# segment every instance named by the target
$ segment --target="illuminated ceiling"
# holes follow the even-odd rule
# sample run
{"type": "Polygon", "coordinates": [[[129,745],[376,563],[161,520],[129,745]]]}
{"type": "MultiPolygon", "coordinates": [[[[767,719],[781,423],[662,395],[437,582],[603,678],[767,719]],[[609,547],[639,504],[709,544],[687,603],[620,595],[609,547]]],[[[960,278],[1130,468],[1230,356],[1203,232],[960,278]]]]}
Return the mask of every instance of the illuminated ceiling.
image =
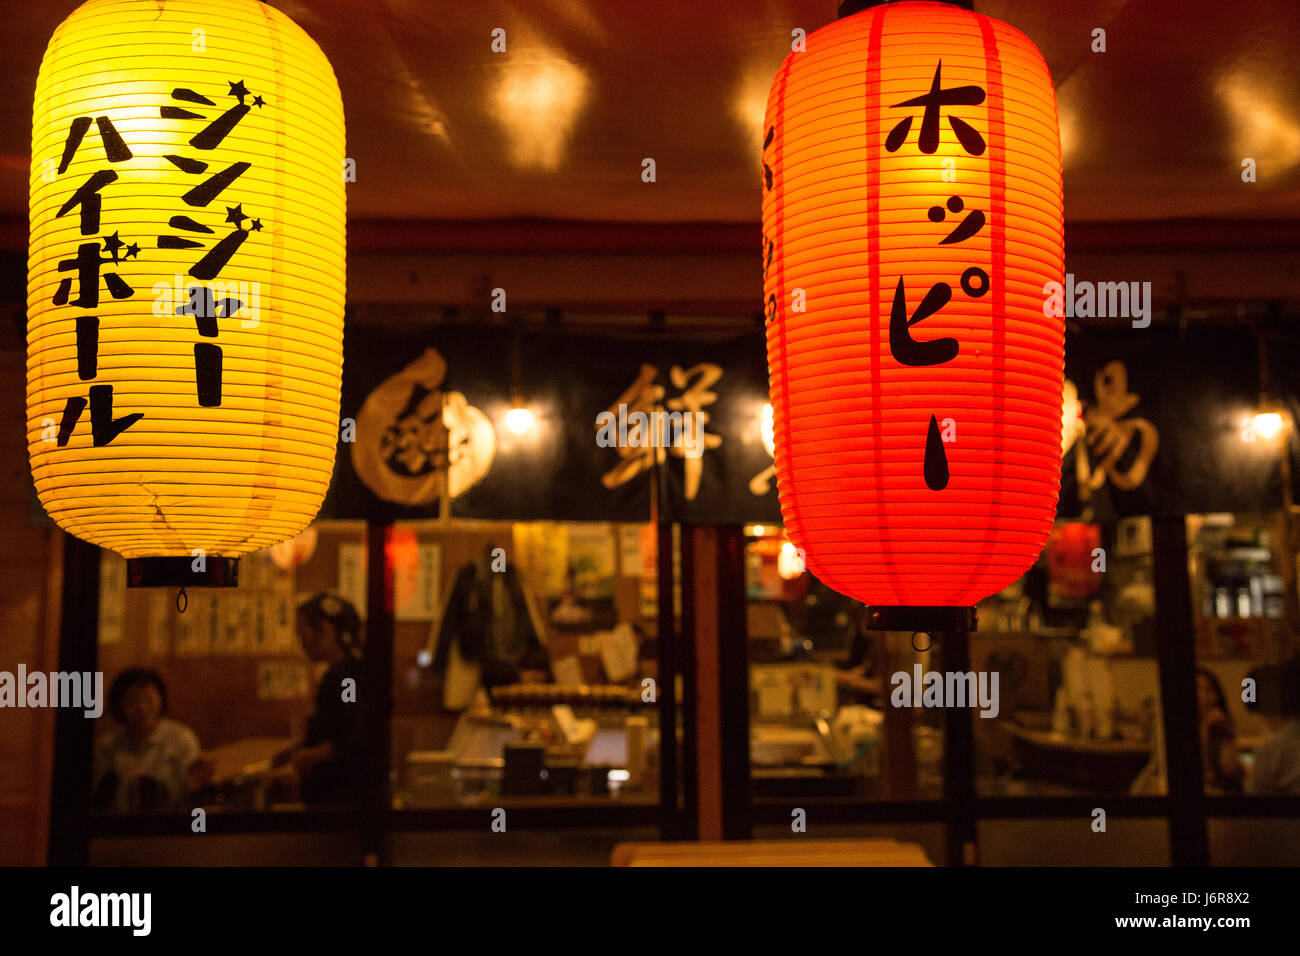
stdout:
{"type": "MultiPolygon", "coordinates": [[[[343,93],[357,178],[348,190],[352,218],[461,219],[530,217],[655,222],[758,222],[759,124],[767,86],[798,27],[811,32],[834,16],[834,0],[732,0],[631,3],[621,0],[480,0],[471,4],[408,0],[275,0],[319,41],[334,65],[343,93]],[[641,182],[643,159],[655,159],[656,183],[641,182]],[[505,53],[492,52],[494,29],[505,30],[505,53]]],[[[1294,0],[1162,2],[1158,0],[977,0],[977,9],[1017,25],[1041,47],[1056,79],[1065,147],[1066,214],[1070,221],[1203,217],[1283,219],[1300,217],[1300,26],[1294,0]],[[1241,182],[1241,161],[1256,159],[1258,183],[1241,182]],[[1092,53],[1093,29],[1106,30],[1106,53],[1092,53]]],[[[12,226],[25,217],[30,106],[39,59],[49,35],[73,2],[5,3],[3,123],[0,127],[0,213],[12,226]]]]}

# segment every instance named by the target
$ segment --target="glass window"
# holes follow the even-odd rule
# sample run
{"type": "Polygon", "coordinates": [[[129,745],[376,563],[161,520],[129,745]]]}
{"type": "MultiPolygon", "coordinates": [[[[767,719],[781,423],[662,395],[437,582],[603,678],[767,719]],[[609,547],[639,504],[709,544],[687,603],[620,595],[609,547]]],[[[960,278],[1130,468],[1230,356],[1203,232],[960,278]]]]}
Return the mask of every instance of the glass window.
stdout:
{"type": "Polygon", "coordinates": [[[241,558],[236,588],[127,588],[125,559],[107,551],[101,557],[98,661],[105,678],[109,703],[96,725],[91,808],[101,815],[208,810],[255,810],[355,805],[361,718],[345,680],[356,672],[364,633],[364,606],[349,608],[346,595],[364,594],[364,522],[319,521],[294,540],[241,558]],[[297,608],[327,589],[343,594],[315,604],[321,612],[304,620],[297,608]]]}
{"type": "Polygon", "coordinates": [[[1039,560],[1019,581],[980,604],[978,631],[971,636],[971,666],[977,675],[996,676],[995,704],[975,711],[977,793],[986,797],[1096,793],[1162,794],[1165,790],[1155,620],[1151,520],[1138,516],[1107,524],[1058,521],[1039,560]]]}
{"type": "Polygon", "coordinates": [[[394,702],[392,737],[395,806],[411,808],[530,805],[547,802],[655,805],[659,799],[659,700],[656,625],[655,526],[648,524],[429,521],[399,522],[389,537],[395,595],[394,702]]]}
{"type": "Polygon", "coordinates": [[[1188,540],[1197,663],[1197,694],[1205,791],[1211,794],[1300,795],[1300,674],[1296,673],[1296,638],[1286,619],[1288,583],[1283,573],[1286,524],[1281,515],[1209,514],[1188,516],[1188,540]]]}
{"type": "Polygon", "coordinates": [[[750,674],[750,758],[754,797],[757,801],[812,797],[888,800],[937,799],[942,793],[942,712],[888,707],[891,675],[927,658],[913,649],[910,634],[866,630],[864,606],[826,587],[804,568],[798,553],[777,525],[748,525],[746,532],[745,565],[750,674]]]}

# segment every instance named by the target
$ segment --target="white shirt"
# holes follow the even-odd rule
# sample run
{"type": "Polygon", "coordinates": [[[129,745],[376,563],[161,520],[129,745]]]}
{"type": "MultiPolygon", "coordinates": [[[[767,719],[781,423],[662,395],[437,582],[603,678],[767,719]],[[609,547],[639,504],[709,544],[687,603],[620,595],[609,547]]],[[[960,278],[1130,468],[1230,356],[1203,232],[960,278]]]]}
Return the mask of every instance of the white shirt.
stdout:
{"type": "Polygon", "coordinates": [[[1255,751],[1252,772],[1247,779],[1245,788],[1247,793],[1259,795],[1300,795],[1300,718],[1291,718],[1275,731],[1260,742],[1255,751]]]}
{"type": "Polygon", "coordinates": [[[103,778],[111,771],[117,775],[118,785],[110,808],[119,812],[133,812],[141,810],[140,777],[150,777],[162,785],[164,806],[155,809],[173,809],[179,807],[187,793],[186,772],[199,756],[201,750],[198,738],[191,729],[177,721],[162,716],[148,738],[137,743],[124,727],[117,726],[103,734],[97,742],[95,756],[94,788],[97,792],[103,778]]]}

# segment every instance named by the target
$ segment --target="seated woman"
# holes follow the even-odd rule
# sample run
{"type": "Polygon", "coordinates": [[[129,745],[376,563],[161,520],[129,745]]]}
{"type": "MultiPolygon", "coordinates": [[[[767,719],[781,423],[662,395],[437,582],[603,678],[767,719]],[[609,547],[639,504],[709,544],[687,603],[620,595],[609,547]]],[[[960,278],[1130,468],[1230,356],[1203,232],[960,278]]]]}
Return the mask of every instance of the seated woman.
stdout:
{"type": "Polygon", "coordinates": [[[186,797],[208,782],[212,770],[200,757],[200,742],[190,727],[168,717],[165,683],[155,670],[132,667],[117,676],[109,691],[109,711],[119,725],[100,735],[94,752],[93,805],[96,810],[124,812],[144,812],[181,809],[186,797]]]}
{"type": "Polygon", "coordinates": [[[317,689],[314,710],[308,721],[303,743],[275,755],[274,766],[291,765],[297,773],[303,802],[314,804],[355,804],[360,800],[363,765],[360,705],[361,661],[360,618],[353,605],[337,594],[321,591],[298,607],[296,628],[303,650],[312,661],[329,664],[317,689]]]}

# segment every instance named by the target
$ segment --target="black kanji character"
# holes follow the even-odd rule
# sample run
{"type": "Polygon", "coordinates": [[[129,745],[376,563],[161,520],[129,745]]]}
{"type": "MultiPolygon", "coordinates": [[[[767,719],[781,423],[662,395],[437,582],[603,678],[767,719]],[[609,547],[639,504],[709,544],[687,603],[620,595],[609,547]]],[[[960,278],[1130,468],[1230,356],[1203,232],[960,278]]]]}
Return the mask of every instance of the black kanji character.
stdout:
{"type": "MultiPolygon", "coordinates": [[[[91,414],[92,442],[94,447],[107,446],[120,434],[144,417],[143,413],[133,413],[113,419],[113,385],[92,385],[89,390],[89,402],[91,414]]],[[[57,435],[57,447],[65,447],[87,403],[86,399],[76,396],[67,399],[57,435]]]]}
{"type": "MultiPolygon", "coordinates": [[[[190,276],[205,281],[215,278],[238,249],[253,231],[260,231],[263,227],[261,220],[249,217],[242,212],[242,204],[227,208],[226,222],[234,223],[235,228],[220,240],[187,272],[190,276]],[[249,228],[245,229],[243,224],[246,219],[250,222],[249,228]]],[[[203,244],[196,240],[174,235],[158,236],[158,247],[168,249],[201,248],[203,244]]],[[[168,223],[174,228],[211,235],[213,230],[186,216],[173,216],[168,223]]]]}
{"type": "MultiPolygon", "coordinates": [[[[100,115],[95,121],[100,131],[101,141],[106,157],[110,163],[124,162],[131,159],[133,155],[108,117],[100,115]]],[[[61,174],[65,172],[79,147],[91,123],[90,116],[81,116],[72,121],[57,172],[61,174]]]]}
{"type": "Polygon", "coordinates": [[[947,337],[925,342],[916,341],[911,337],[910,327],[922,321],[940,310],[951,300],[951,286],[943,282],[935,283],[927,293],[913,315],[909,319],[907,307],[904,279],[900,276],[893,301],[890,325],[890,347],[893,357],[902,364],[915,367],[943,364],[955,358],[959,352],[959,343],[955,338],[947,337]]]}
{"type": "MultiPolygon", "coordinates": [[[[83,308],[95,308],[99,303],[100,267],[106,262],[118,262],[117,249],[122,245],[116,234],[106,242],[107,250],[112,252],[112,260],[101,257],[99,242],[79,243],[77,257],[59,261],[58,271],[63,272],[77,270],[79,290],[78,298],[71,304],[83,308]]],[[[134,290],[116,273],[106,271],[103,275],[104,284],[114,299],[125,299],[134,294],[134,290]]],[[[52,300],[53,305],[62,305],[68,304],[72,278],[65,278],[60,283],[52,300]]],[[[128,248],[128,257],[132,248],[138,253],[138,246],[133,245],[128,248]]]]}
{"type": "MultiPolygon", "coordinates": [[[[773,187],[773,172],[770,166],[764,160],[763,165],[765,187],[769,192],[773,187]]],[[[764,153],[773,141],[775,132],[774,126],[768,128],[763,144],[764,153]]]]}
{"type": "MultiPolygon", "coordinates": [[[[945,90],[941,88],[941,61],[938,62],[929,93],[899,103],[893,104],[891,108],[923,106],[924,110],[918,144],[922,153],[933,154],[938,149],[940,116],[942,106],[977,105],[983,102],[986,93],[981,87],[973,85],[957,87],[945,90]]],[[[979,132],[958,117],[949,116],[948,120],[959,142],[969,154],[979,156],[985,151],[985,143],[979,132]]],[[[912,125],[912,117],[908,116],[898,123],[886,137],[886,151],[895,152],[904,143],[912,125]]]]}
{"type": "MultiPolygon", "coordinates": [[[[964,241],[978,233],[986,225],[986,218],[983,212],[978,210],[972,210],[967,215],[940,244],[952,244],[964,241]]],[[[944,221],[946,214],[944,207],[935,204],[928,211],[928,217],[931,222],[938,223],[944,221]]],[[[947,210],[955,214],[960,213],[964,208],[963,200],[959,197],[951,196],[946,204],[947,210]]]]}
{"type": "MultiPolygon", "coordinates": [[[[251,167],[251,162],[241,161],[231,164],[219,172],[215,173],[183,194],[182,199],[189,205],[195,207],[204,207],[217,197],[235,180],[251,167]]],[[[179,156],[168,155],[167,158],[185,172],[200,173],[206,170],[208,164],[197,161],[191,161],[179,156]]]]}
{"type": "Polygon", "coordinates": [[[78,378],[84,381],[95,378],[97,374],[97,355],[100,321],[98,316],[90,315],[78,315],[76,319],[76,349],[78,365],[78,378]]]}
{"type": "Polygon", "coordinates": [[[208,343],[199,343],[194,345],[194,352],[196,376],[196,388],[199,405],[203,407],[221,406],[222,396],[222,350],[220,346],[208,343]]]}
{"type": "Polygon", "coordinates": [[[232,318],[243,305],[241,300],[229,297],[217,300],[212,289],[202,286],[192,286],[187,289],[188,300],[174,311],[179,315],[189,315],[195,319],[198,333],[206,337],[216,337],[218,333],[216,318],[232,318]]]}
{"type": "Polygon", "coordinates": [[[59,209],[55,218],[61,217],[80,205],[80,230],[83,235],[90,235],[99,231],[102,199],[98,192],[119,177],[114,170],[100,170],[91,175],[69,198],[59,209]]]}
{"type": "Polygon", "coordinates": [[[930,489],[936,491],[943,490],[948,484],[950,475],[946,452],[936,417],[932,414],[928,428],[923,467],[924,480],[930,489]]]}
{"type": "MultiPolygon", "coordinates": [[[[242,306],[241,300],[228,297],[218,300],[211,289],[201,286],[192,286],[187,289],[188,301],[176,309],[176,315],[191,315],[195,320],[197,331],[202,337],[215,338],[218,334],[217,318],[231,318],[242,306]]],[[[222,349],[214,344],[200,343],[194,346],[197,397],[200,406],[212,407],[221,405],[222,387],[222,349]]]]}
{"type": "MultiPolygon", "coordinates": [[[[243,81],[228,82],[230,95],[238,100],[237,105],[230,107],[191,138],[190,145],[204,151],[215,149],[250,111],[252,107],[244,103],[245,97],[251,95],[243,81]]],[[[177,88],[172,91],[172,99],[195,104],[214,106],[214,101],[188,88],[177,88]]],[[[203,118],[203,114],[184,108],[170,105],[160,107],[160,118],[186,120],[203,118]]],[[[259,96],[254,98],[254,105],[263,106],[265,101],[259,96]]],[[[178,158],[167,157],[179,166],[178,158]]]]}

